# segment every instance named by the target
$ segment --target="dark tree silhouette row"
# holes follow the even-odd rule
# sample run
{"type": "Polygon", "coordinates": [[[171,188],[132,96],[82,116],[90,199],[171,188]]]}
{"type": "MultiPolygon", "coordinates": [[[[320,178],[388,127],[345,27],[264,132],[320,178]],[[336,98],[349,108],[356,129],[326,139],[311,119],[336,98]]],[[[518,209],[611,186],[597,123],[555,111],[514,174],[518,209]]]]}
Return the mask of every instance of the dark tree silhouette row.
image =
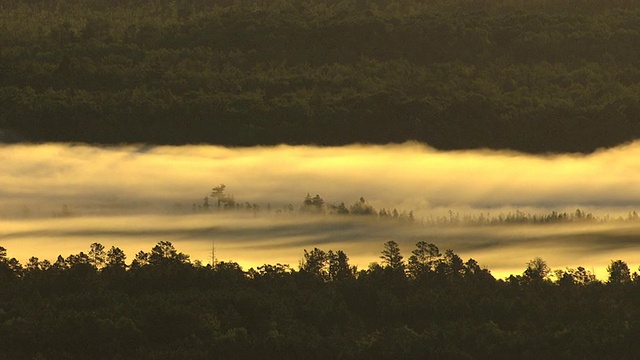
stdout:
{"type": "Polygon", "coordinates": [[[107,359],[126,358],[149,359],[246,359],[259,358],[421,359],[428,358],[451,359],[633,359],[640,350],[637,338],[640,328],[640,277],[622,260],[611,261],[608,280],[602,283],[584,268],[557,270],[552,282],[550,269],[541,258],[530,260],[522,274],[498,280],[471,258],[465,262],[451,250],[441,253],[436,245],[419,241],[406,261],[396,241],[385,242],[378,262],[361,271],[355,268],[344,251],[305,250],[298,270],[284,264],[266,265],[245,271],[235,262],[216,262],[206,265],[176,250],[170,242],[161,241],[148,252],[140,251],[129,264],[123,250],[94,243],[87,253],[82,252],[51,262],[33,257],[23,266],[0,246],[0,357],[10,359],[107,359]]]}

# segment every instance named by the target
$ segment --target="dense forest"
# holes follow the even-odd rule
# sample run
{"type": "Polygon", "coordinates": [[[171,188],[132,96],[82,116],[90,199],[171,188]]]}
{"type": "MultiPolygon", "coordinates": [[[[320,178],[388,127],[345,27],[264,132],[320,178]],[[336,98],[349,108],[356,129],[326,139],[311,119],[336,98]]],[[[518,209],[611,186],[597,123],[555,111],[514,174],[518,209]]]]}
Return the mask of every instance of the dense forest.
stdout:
{"type": "Polygon", "coordinates": [[[282,143],[330,145],[419,141],[441,149],[507,148],[530,152],[587,152],[639,138],[640,132],[640,3],[626,0],[571,0],[563,1],[365,0],[239,1],[217,0],[56,1],[4,0],[0,3],[0,126],[6,139],[34,141],[72,141],[109,144],[139,142],[159,144],[205,143],[236,146],[265,145],[282,143]]]}
{"type": "Polygon", "coordinates": [[[263,266],[245,271],[236,263],[214,261],[206,266],[178,251],[170,242],[161,241],[148,252],[140,251],[130,263],[122,250],[93,243],[88,251],[59,258],[54,262],[33,257],[23,266],[0,246],[0,358],[7,359],[256,359],[309,359],[635,359],[640,351],[640,276],[621,260],[611,261],[605,283],[583,268],[551,271],[543,259],[535,258],[528,263],[522,274],[498,280],[471,258],[465,262],[450,249],[442,253],[435,244],[419,241],[406,261],[396,241],[384,242],[379,261],[362,270],[355,269],[343,251],[304,250],[303,259],[297,269],[281,264],[263,266]]]}

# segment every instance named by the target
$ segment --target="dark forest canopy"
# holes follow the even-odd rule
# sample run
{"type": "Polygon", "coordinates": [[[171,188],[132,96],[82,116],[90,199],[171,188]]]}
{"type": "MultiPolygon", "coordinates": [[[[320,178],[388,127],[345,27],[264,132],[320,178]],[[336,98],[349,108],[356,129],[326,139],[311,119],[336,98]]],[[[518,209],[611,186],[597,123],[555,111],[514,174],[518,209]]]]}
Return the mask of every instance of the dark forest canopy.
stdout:
{"type": "Polygon", "coordinates": [[[522,274],[499,281],[472,259],[465,261],[451,250],[441,252],[435,244],[419,241],[406,257],[394,240],[383,244],[379,262],[358,271],[343,251],[306,250],[297,270],[285,264],[265,265],[245,271],[235,262],[215,262],[207,266],[178,251],[170,242],[161,241],[148,252],[141,251],[131,260],[117,247],[106,248],[98,243],[91,244],[89,251],[58,258],[53,262],[32,257],[23,266],[0,246],[0,357],[10,359],[219,359],[317,359],[634,359],[640,350],[637,336],[640,331],[640,278],[622,259],[610,262],[608,279],[603,283],[584,268],[551,271],[543,259],[536,258],[527,263],[522,274]]]}
{"type": "Polygon", "coordinates": [[[310,1],[96,1],[62,0],[58,1],[2,1],[0,9],[0,129],[9,129],[32,141],[74,141],[94,143],[138,142],[161,144],[205,143],[236,146],[284,143],[330,145],[419,141],[441,149],[480,148],[507,148],[530,152],[587,152],[640,138],[640,5],[631,1],[566,0],[500,1],[368,1],[350,0],[310,1]]]}

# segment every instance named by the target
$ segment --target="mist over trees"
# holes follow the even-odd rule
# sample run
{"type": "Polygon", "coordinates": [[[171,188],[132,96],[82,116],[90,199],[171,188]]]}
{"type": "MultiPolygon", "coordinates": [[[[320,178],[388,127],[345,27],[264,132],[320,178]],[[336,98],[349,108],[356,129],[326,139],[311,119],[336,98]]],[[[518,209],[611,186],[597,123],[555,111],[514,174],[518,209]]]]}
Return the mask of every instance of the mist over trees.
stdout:
{"type": "MultiPolygon", "coordinates": [[[[321,195],[307,193],[302,202],[295,206],[291,203],[280,207],[275,207],[268,203],[262,206],[254,202],[246,201],[235,201],[235,196],[225,192],[227,187],[224,183],[212,188],[212,193],[204,198],[199,205],[192,203],[192,211],[203,212],[221,210],[230,210],[251,211],[255,214],[260,212],[273,213],[280,215],[292,214],[296,213],[308,215],[341,215],[366,216],[373,219],[383,220],[394,220],[402,222],[433,226],[478,226],[531,224],[535,225],[581,223],[612,222],[638,222],[639,218],[636,211],[629,211],[626,216],[598,216],[580,209],[570,212],[559,212],[554,210],[545,214],[528,213],[518,210],[511,212],[493,215],[489,213],[481,212],[475,215],[469,214],[461,215],[458,211],[449,210],[447,215],[431,215],[417,219],[413,210],[408,210],[394,208],[390,211],[384,208],[376,209],[362,196],[349,207],[343,202],[327,203],[321,195]],[[217,205],[210,205],[212,200],[217,205]]],[[[285,199],[281,199],[286,203],[285,199]]]]}
{"type": "Polygon", "coordinates": [[[608,280],[600,281],[584,268],[551,271],[544,259],[531,259],[522,274],[498,280],[471,258],[465,262],[449,248],[442,253],[434,243],[418,242],[406,262],[396,241],[383,243],[380,264],[373,263],[363,270],[349,264],[349,257],[341,250],[306,249],[297,270],[286,264],[265,265],[245,271],[235,261],[214,261],[206,265],[178,251],[171,242],[161,241],[148,252],[140,251],[129,263],[122,249],[92,243],[87,254],[81,252],[52,262],[33,257],[23,266],[0,246],[0,357],[17,359],[113,358],[168,359],[255,358],[256,353],[265,358],[415,359],[429,357],[453,359],[523,358],[632,359],[640,349],[636,339],[640,326],[640,276],[621,260],[611,261],[608,280]]]}
{"type": "Polygon", "coordinates": [[[78,141],[94,143],[138,143],[171,144],[204,143],[241,146],[284,143],[328,145],[420,141],[441,149],[480,148],[508,148],[531,152],[586,152],[636,139],[640,134],[640,118],[638,4],[627,1],[549,1],[505,2],[469,1],[271,1],[243,2],[183,0],[168,3],[154,0],[123,2],[61,0],[54,3],[26,1],[3,1],[0,18],[0,129],[6,142],[23,138],[33,141],[78,141]]]}

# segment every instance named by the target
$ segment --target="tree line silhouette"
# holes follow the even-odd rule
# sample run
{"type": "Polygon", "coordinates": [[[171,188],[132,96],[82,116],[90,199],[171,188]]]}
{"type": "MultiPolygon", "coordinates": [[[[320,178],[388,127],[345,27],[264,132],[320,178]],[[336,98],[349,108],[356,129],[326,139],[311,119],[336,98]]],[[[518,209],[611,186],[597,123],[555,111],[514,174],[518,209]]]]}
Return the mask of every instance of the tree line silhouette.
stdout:
{"type": "Polygon", "coordinates": [[[433,358],[460,359],[576,359],[633,359],[640,349],[637,339],[640,328],[640,276],[621,260],[611,261],[607,282],[600,281],[584,268],[557,270],[553,281],[551,268],[540,258],[531,259],[522,274],[497,280],[473,259],[465,261],[449,249],[442,254],[436,245],[419,240],[406,261],[396,241],[384,242],[379,263],[372,263],[366,270],[353,267],[344,251],[305,250],[297,270],[285,264],[265,265],[245,271],[236,262],[215,260],[206,265],[178,251],[169,241],[161,241],[148,252],[140,251],[129,263],[123,250],[92,243],[87,253],[81,252],[52,262],[33,257],[23,266],[0,246],[0,357],[17,359],[126,358],[153,359],[271,358],[414,359],[433,358]]]}

